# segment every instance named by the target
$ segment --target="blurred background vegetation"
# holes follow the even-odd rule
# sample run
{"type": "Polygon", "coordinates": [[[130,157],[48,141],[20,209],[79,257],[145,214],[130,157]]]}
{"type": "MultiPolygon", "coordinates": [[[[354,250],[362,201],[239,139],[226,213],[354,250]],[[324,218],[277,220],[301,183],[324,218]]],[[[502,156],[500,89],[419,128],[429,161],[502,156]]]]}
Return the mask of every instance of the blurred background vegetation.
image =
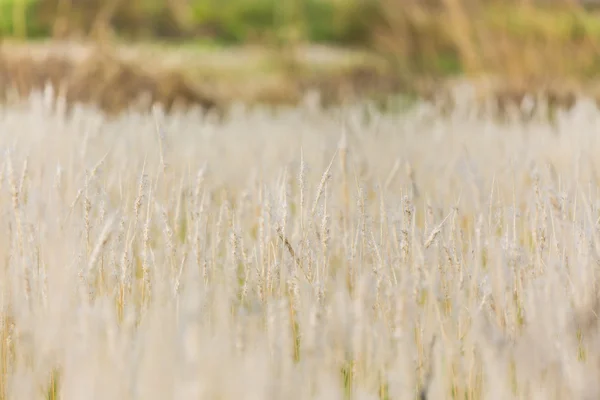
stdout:
{"type": "Polygon", "coordinates": [[[203,40],[221,44],[235,44],[253,42],[270,42],[274,40],[303,39],[311,41],[350,44],[366,43],[372,25],[377,18],[380,7],[378,0],[0,0],[0,34],[14,36],[42,37],[71,35],[80,36],[94,34],[101,29],[109,29],[123,38],[134,39],[203,40]]]}
{"type": "Polygon", "coordinates": [[[234,45],[257,45],[279,49],[286,49],[308,44],[321,44],[365,50],[383,57],[397,74],[407,81],[415,77],[441,77],[488,74],[499,75],[523,85],[551,80],[572,78],[578,80],[595,79],[600,71],[600,0],[0,0],[0,35],[5,38],[88,38],[134,42],[164,42],[179,46],[183,43],[206,47],[222,48],[234,45]]]}
{"type": "Polygon", "coordinates": [[[600,19],[595,10],[600,0],[286,0],[0,0],[0,35],[14,37],[78,37],[115,35],[126,40],[149,40],[194,41],[199,43],[221,45],[242,44],[287,45],[300,42],[321,43],[368,48],[395,58],[399,67],[424,73],[473,72],[499,68],[512,73],[525,69],[527,73],[538,73],[550,67],[551,72],[596,73],[600,40],[600,19]],[[556,65],[547,65],[548,58],[561,61],[556,65]]]}

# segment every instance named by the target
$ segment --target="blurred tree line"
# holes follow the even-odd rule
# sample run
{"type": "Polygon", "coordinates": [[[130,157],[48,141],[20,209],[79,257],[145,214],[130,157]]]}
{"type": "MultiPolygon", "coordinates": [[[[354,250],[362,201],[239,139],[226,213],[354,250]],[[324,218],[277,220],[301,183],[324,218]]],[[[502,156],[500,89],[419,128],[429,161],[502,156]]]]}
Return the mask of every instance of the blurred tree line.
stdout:
{"type": "Polygon", "coordinates": [[[61,37],[72,36],[79,37],[112,34],[131,39],[204,39],[222,43],[267,42],[286,40],[304,40],[314,42],[335,42],[345,44],[365,44],[369,39],[370,24],[378,17],[378,0],[0,0],[0,34],[4,36],[31,37],[61,37]]]}
{"type": "Polygon", "coordinates": [[[600,0],[0,0],[0,35],[23,37],[118,37],[136,40],[199,40],[220,44],[253,43],[276,46],[283,51],[301,42],[315,42],[368,47],[386,56],[395,68],[406,76],[413,74],[437,76],[441,74],[493,72],[514,76],[526,82],[536,77],[572,75],[583,76],[597,76],[600,66],[600,19],[593,9],[600,5],[600,0]]]}

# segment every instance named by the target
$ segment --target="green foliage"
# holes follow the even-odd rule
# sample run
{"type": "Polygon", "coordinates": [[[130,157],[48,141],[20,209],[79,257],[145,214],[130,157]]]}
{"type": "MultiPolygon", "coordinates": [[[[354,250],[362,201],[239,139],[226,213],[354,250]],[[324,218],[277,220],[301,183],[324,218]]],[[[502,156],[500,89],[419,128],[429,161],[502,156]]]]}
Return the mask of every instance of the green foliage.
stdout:
{"type": "Polygon", "coordinates": [[[24,12],[24,18],[27,23],[25,28],[27,37],[35,38],[47,36],[49,32],[40,22],[37,17],[38,11],[39,0],[0,0],[0,37],[12,36],[15,35],[15,12],[24,12]]]}
{"type": "Polygon", "coordinates": [[[199,27],[201,32],[205,32],[216,36],[221,40],[227,42],[240,42],[253,38],[262,37],[275,28],[275,11],[276,3],[272,0],[238,0],[222,1],[208,0],[206,1],[194,1],[192,5],[194,23],[199,27]]]}
{"type": "MultiPolygon", "coordinates": [[[[391,0],[183,0],[177,3],[172,0],[119,0],[108,26],[121,38],[160,41],[174,39],[179,47],[183,43],[224,45],[247,43],[276,44],[284,48],[286,44],[302,42],[354,45],[374,48],[388,60],[399,76],[408,77],[416,75],[428,77],[448,76],[472,72],[476,70],[501,74],[506,73],[524,80],[532,76],[569,75],[587,78],[598,76],[598,58],[596,50],[600,44],[600,22],[596,16],[587,11],[552,7],[521,8],[513,3],[476,1],[481,7],[466,7],[467,2],[459,1],[444,5],[438,0],[411,2],[412,6],[391,0]],[[455,24],[452,16],[465,13],[467,23],[455,24]]],[[[28,37],[48,37],[52,31],[62,36],[61,25],[53,26],[60,0],[0,0],[0,36],[11,36],[24,31],[28,37]]],[[[94,26],[97,17],[106,6],[105,0],[73,0],[68,12],[66,33],[89,34],[90,27],[94,26]]]]}
{"type": "Polygon", "coordinates": [[[222,40],[229,42],[240,42],[256,39],[280,39],[293,37],[314,42],[363,43],[367,41],[371,22],[377,12],[377,0],[357,0],[340,3],[329,0],[229,0],[225,2],[212,0],[197,0],[192,3],[194,21],[198,27],[211,27],[214,33],[218,34],[222,40]]]}
{"type": "Polygon", "coordinates": [[[367,41],[370,35],[371,27],[372,23],[375,22],[379,12],[379,2],[375,0],[358,0],[339,3],[341,2],[334,3],[330,1],[318,0],[308,0],[306,3],[306,10],[307,20],[311,22],[308,37],[311,41],[324,42],[332,42],[359,43],[367,41]]]}
{"type": "MultiPolygon", "coordinates": [[[[315,42],[356,43],[363,44],[367,43],[374,20],[378,14],[379,0],[350,0],[342,2],[331,0],[193,0],[187,3],[191,16],[192,28],[178,26],[166,0],[128,0],[119,4],[111,20],[112,28],[121,36],[149,39],[159,39],[171,36],[214,40],[224,43],[261,42],[269,41],[304,40],[315,42]]],[[[27,36],[48,36],[52,30],[52,22],[58,8],[57,0],[0,0],[0,34],[10,36],[14,34],[14,7],[21,1],[26,3],[27,36]]],[[[103,5],[102,0],[90,0],[84,4],[73,1],[69,16],[69,23],[78,28],[89,27],[103,5]]]]}

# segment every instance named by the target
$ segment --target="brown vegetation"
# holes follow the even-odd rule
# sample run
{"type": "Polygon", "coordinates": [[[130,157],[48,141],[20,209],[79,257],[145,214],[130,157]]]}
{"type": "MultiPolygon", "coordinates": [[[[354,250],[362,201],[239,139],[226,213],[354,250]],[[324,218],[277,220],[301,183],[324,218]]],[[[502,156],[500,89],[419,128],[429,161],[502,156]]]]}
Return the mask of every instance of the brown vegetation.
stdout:
{"type": "MultiPolygon", "coordinates": [[[[160,103],[168,110],[180,107],[198,106],[205,109],[220,109],[235,102],[250,104],[289,105],[299,104],[308,92],[318,90],[323,105],[327,106],[357,101],[364,98],[381,100],[400,93],[410,93],[435,102],[445,108],[453,108],[450,92],[463,80],[413,76],[411,80],[384,63],[367,61],[333,62],[328,67],[317,67],[318,60],[298,62],[303,57],[302,53],[294,54],[295,59],[286,64],[276,63],[262,70],[241,72],[219,67],[219,62],[243,64],[247,54],[230,50],[229,60],[220,60],[216,57],[209,61],[197,54],[191,59],[181,55],[165,62],[172,55],[168,49],[154,53],[129,48],[125,52],[121,46],[57,45],[17,45],[5,43],[0,52],[0,100],[5,101],[28,96],[32,90],[42,90],[48,82],[53,85],[56,92],[64,94],[69,106],[77,102],[96,105],[108,114],[115,114],[132,107],[148,109],[155,103],[160,103]]],[[[588,81],[585,85],[575,80],[526,80],[500,74],[468,78],[482,104],[492,102],[494,107],[503,115],[509,108],[520,105],[527,94],[541,99],[551,108],[559,107],[570,108],[576,95],[584,94],[600,102],[599,86],[588,81]]],[[[257,64],[270,62],[265,57],[257,64]]]]}
{"type": "Polygon", "coordinates": [[[113,114],[134,105],[149,108],[155,103],[161,103],[168,111],[177,106],[198,106],[211,109],[217,106],[216,101],[184,77],[182,73],[175,71],[154,71],[144,69],[134,63],[124,61],[105,51],[97,51],[81,62],[63,56],[51,54],[39,60],[31,56],[0,53],[0,97],[4,100],[27,97],[33,90],[43,90],[46,84],[50,84],[60,93],[64,94],[69,105],[78,102],[96,105],[105,112],[113,114]]]}
{"type": "MultiPolygon", "coordinates": [[[[202,66],[179,65],[167,66],[156,60],[156,55],[144,54],[122,54],[117,47],[105,47],[75,46],[67,51],[59,46],[29,50],[24,46],[6,44],[0,54],[0,99],[4,101],[28,96],[34,90],[43,90],[48,82],[60,93],[64,94],[69,105],[78,102],[96,105],[109,114],[117,113],[133,106],[147,109],[155,103],[161,103],[168,110],[178,107],[200,106],[205,109],[214,109],[239,101],[249,104],[298,104],[308,91],[319,90],[323,104],[330,105],[346,101],[354,101],[366,96],[372,97],[394,93],[405,89],[395,75],[367,65],[352,65],[347,67],[313,70],[307,65],[292,69],[287,66],[275,66],[275,71],[264,73],[246,81],[223,73],[201,72],[202,66]]],[[[202,64],[202,60],[189,63],[202,64]]]]}

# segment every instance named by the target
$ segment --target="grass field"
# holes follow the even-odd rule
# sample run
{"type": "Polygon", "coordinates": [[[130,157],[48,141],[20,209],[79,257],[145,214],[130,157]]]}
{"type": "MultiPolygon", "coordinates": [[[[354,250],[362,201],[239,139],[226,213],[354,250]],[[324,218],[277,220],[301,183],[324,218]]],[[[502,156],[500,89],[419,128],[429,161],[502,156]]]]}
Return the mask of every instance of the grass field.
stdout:
{"type": "Polygon", "coordinates": [[[65,117],[61,106],[34,95],[29,102],[0,109],[0,195],[2,236],[0,251],[0,399],[419,399],[593,399],[599,395],[598,276],[600,200],[598,186],[600,112],[583,102],[547,123],[541,113],[527,124],[516,121],[497,123],[487,116],[476,116],[468,98],[462,98],[451,115],[444,117],[423,103],[401,113],[381,114],[366,104],[324,112],[308,101],[302,107],[274,110],[231,109],[222,121],[202,112],[129,114],[110,120],[91,108],[77,108],[65,117]]]}

